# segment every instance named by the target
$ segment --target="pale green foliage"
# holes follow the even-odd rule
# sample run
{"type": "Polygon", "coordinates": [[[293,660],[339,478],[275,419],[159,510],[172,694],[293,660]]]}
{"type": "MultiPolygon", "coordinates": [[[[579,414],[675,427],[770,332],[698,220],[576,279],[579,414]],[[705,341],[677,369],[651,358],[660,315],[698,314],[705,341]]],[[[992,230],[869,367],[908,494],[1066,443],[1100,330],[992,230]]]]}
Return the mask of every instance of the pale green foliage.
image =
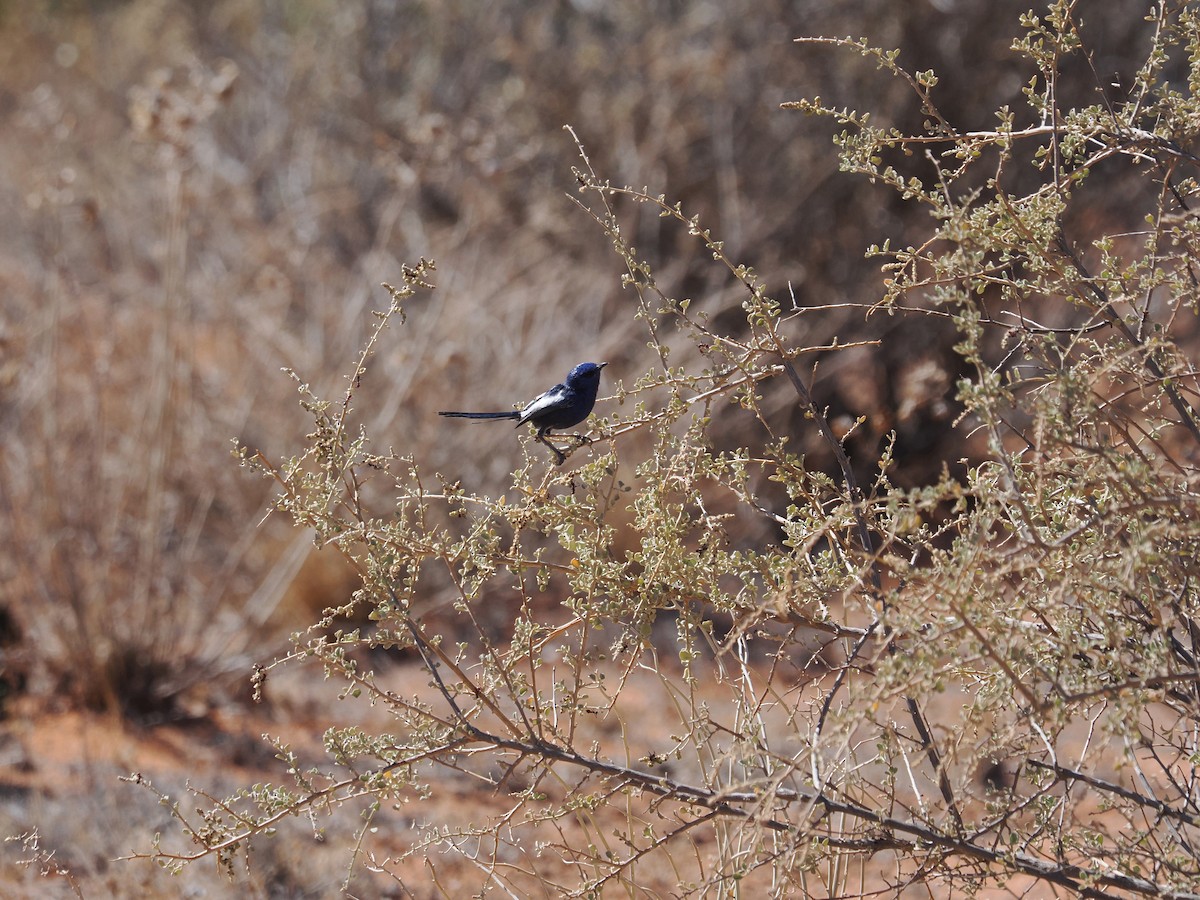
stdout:
{"type": "MultiPolygon", "coordinates": [[[[995,131],[960,131],[937,110],[935,73],[906,74],[895,54],[840,40],[912,86],[927,128],[916,136],[874,126],[867,115],[804,101],[795,106],[843,122],[842,165],[930,207],[935,230],[920,246],[876,248],[889,277],[879,311],[953,317],[972,376],[959,384],[960,426],[980,441],[966,475],[910,492],[891,486],[886,452],[863,487],[800,369],[823,348],[801,346],[803,311],[786,308],[693,217],[660,195],[605,183],[582,157],[580,201],[623,260],[625,286],[660,363],[599,408],[592,437],[561,470],[531,455],[502,497],[478,495],[399,456],[375,454],[352,420],[353,386],[339,404],[302,394],[317,424],[304,454],[269,470],[281,487],[279,506],[357,563],[371,630],[331,633],[335,612],[298,640],[291,660],[318,659],[332,678],[391,712],[387,734],[331,728],[325,767],[293,770],[288,794],[259,786],[216,807],[190,832],[201,848],[159,859],[229,854],[287,815],[352,805],[365,811],[362,854],[389,810],[438,793],[441,770],[465,771],[495,787],[501,800],[465,823],[412,814],[422,830],[409,855],[456,847],[480,865],[480,886],[641,895],[839,895],[918,878],[939,894],[1017,875],[1065,891],[1168,895],[1200,889],[1194,762],[1200,755],[1197,454],[1194,356],[1198,258],[1194,143],[1200,126],[1200,41],[1193,11],[1156,7],[1154,39],[1135,83],[1085,109],[1060,109],[1055,90],[1064,59],[1088,53],[1072,3],[1058,2],[1043,16],[1028,15],[1015,49],[1030,61],[1026,110],[999,110],[995,131]],[[621,228],[621,204],[653,209],[706,248],[740,293],[745,322],[733,333],[718,332],[687,298],[668,297],[621,228]],[[1076,193],[1088,178],[1132,179],[1149,213],[1141,233],[1072,235],[1067,224],[1076,193]],[[838,477],[807,468],[767,403],[782,387],[828,444],[838,477]],[[414,649],[434,679],[422,696],[399,696],[363,661],[362,646],[414,649]],[[431,593],[450,597],[472,638],[455,645],[429,628],[418,610],[431,593]],[[668,697],[677,719],[650,723],[628,706],[634,682],[668,697]],[[733,405],[754,425],[718,452],[713,435],[733,405]],[[478,619],[481,603],[504,602],[512,629],[499,639],[478,619]],[[769,523],[778,539],[747,546],[740,536],[747,522],[769,523]],[[1033,189],[1010,190],[1016,170],[1040,176],[1033,189]],[[654,639],[654,623],[673,623],[673,640],[654,639]],[[1167,83],[1164,72],[1184,69],[1187,83],[1167,83]]],[[[370,352],[406,303],[424,302],[431,264],[407,271],[350,381],[366,376],[370,352]]]]}

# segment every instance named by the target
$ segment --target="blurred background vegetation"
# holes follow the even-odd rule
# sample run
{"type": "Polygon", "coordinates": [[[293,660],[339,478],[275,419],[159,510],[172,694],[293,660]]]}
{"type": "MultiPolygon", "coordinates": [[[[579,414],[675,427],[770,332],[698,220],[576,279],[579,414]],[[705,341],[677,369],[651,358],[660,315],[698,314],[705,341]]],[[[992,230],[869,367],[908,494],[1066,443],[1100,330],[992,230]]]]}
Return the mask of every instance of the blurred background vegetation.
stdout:
{"type": "MultiPolygon", "coordinates": [[[[889,190],[837,172],[830,124],[779,107],[800,95],[898,111],[894,125],[920,131],[904,87],[852,54],[792,42],[802,35],[865,35],[874,46],[897,47],[910,69],[937,69],[939,108],[963,129],[994,127],[991,110],[1017,102],[1028,75],[1009,52],[1024,5],[986,0],[731,2],[520,2],[49,0],[0,6],[0,425],[0,631],[5,712],[69,705],[116,712],[141,725],[198,716],[244,691],[248,668],[313,611],[342,602],[354,585],[345,570],[276,518],[260,523],[272,489],[240,469],[229,454],[234,439],[275,458],[297,445],[307,427],[285,367],[324,395],[333,395],[402,261],[437,260],[437,294],[410,304],[410,330],[375,359],[360,398],[374,433],[427,468],[484,490],[500,490],[520,451],[509,428],[451,429],[433,413],[440,408],[503,408],[552,384],[579,360],[608,360],[612,380],[631,380],[651,363],[618,262],[599,229],[570,201],[577,150],[562,126],[573,125],[601,176],[666,194],[723,239],[727,255],[764,273],[771,294],[827,310],[804,317],[807,344],[885,338],[878,347],[839,353],[817,371],[816,396],[844,426],[865,415],[849,446],[870,465],[887,431],[897,431],[895,481],[917,486],[972,451],[953,430],[956,333],[930,317],[864,316],[881,292],[879,265],[862,254],[872,242],[917,243],[931,228],[926,213],[889,190]]],[[[724,327],[738,329],[740,297],[702,250],[644,208],[628,210],[627,235],[673,297],[687,297],[724,327]]],[[[1141,3],[1082,10],[1100,78],[1128,82],[1149,41],[1141,3]]],[[[1119,184],[1094,192],[1073,214],[1118,231],[1145,212],[1125,206],[1119,184]]],[[[1062,105],[1088,100],[1094,79],[1064,79],[1062,105]]],[[[814,442],[811,464],[833,467],[814,442]]],[[[795,398],[767,397],[782,414],[795,398]]]]}

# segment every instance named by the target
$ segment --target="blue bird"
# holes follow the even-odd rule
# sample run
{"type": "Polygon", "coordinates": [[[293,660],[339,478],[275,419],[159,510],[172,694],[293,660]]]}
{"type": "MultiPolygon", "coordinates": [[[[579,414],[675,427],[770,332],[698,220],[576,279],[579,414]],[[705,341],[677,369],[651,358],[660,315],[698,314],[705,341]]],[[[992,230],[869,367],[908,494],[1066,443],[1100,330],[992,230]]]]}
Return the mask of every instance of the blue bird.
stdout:
{"type": "Polygon", "coordinates": [[[549,432],[573,427],[584,421],[593,410],[599,386],[601,369],[608,364],[604,362],[598,364],[587,362],[574,367],[563,382],[554,386],[526,405],[523,409],[506,412],[474,412],[438,411],[440,416],[486,420],[515,419],[518,427],[528,421],[536,427],[536,439],[554,451],[558,465],[562,465],[566,458],[564,453],[547,439],[549,432]]]}

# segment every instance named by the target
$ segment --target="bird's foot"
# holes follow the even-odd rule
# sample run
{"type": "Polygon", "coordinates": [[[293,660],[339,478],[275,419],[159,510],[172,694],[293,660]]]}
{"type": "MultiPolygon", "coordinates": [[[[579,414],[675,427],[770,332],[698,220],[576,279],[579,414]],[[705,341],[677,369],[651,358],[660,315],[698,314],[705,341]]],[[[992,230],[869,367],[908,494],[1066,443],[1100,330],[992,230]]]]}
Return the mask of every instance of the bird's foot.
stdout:
{"type": "Polygon", "coordinates": [[[580,447],[593,443],[595,439],[587,435],[575,433],[565,435],[556,433],[555,437],[565,439],[571,442],[571,446],[563,449],[550,442],[544,435],[537,437],[537,440],[545,445],[556,455],[556,465],[564,465],[568,455],[580,447]]]}
{"type": "Polygon", "coordinates": [[[567,448],[565,452],[556,447],[552,447],[559,457],[558,465],[562,465],[568,455],[583,446],[591,444],[594,439],[587,435],[577,433],[573,433],[568,435],[556,435],[572,442],[571,446],[567,448]]]}
{"type": "Polygon", "coordinates": [[[563,465],[566,459],[566,454],[558,447],[550,441],[544,433],[538,433],[535,438],[538,442],[543,444],[554,453],[556,460],[556,465],[560,466],[563,465]]]}

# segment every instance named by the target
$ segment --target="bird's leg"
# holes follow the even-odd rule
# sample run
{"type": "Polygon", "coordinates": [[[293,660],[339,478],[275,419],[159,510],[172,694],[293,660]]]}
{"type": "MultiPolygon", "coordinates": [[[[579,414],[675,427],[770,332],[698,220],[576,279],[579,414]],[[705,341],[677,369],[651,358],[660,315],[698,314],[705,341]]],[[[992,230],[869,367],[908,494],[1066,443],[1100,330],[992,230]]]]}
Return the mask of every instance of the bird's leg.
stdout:
{"type": "Polygon", "coordinates": [[[553,451],[556,457],[556,464],[560,466],[565,462],[566,458],[565,454],[556,446],[547,439],[547,430],[539,429],[536,433],[536,440],[542,443],[553,451]]]}

